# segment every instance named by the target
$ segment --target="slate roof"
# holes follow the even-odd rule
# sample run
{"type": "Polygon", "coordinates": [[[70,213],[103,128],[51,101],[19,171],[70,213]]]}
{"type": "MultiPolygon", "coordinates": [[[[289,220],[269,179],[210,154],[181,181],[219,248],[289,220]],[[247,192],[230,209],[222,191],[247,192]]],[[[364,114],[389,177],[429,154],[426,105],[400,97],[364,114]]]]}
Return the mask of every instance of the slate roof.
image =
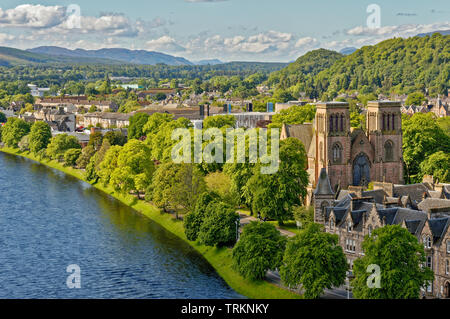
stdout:
{"type": "Polygon", "coordinates": [[[394,188],[394,197],[398,197],[405,196],[409,195],[412,201],[418,202],[422,201],[423,197],[423,196],[426,192],[429,195],[428,191],[430,190],[422,183],[418,183],[420,184],[400,185],[396,185],[394,188]]]}
{"type": "Polygon", "coordinates": [[[307,153],[310,147],[313,135],[313,124],[311,123],[306,123],[304,124],[298,124],[290,125],[284,124],[287,136],[288,137],[293,137],[299,139],[303,144],[305,148],[305,149],[307,153]]]}
{"type": "Polygon", "coordinates": [[[430,228],[433,235],[433,242],[437,242],[444,236],[445,232],[448,227],[450,221],[450,217],[442,217],[444,218],[439,218],[429,219],[428,222],[430,228]]]}
{"type": "Polygon", "coordinates": [[[327,168],[322,168],[317,185],[317,186],[314,192],[314,195],[334,195],[326,169],[327,168]]]}

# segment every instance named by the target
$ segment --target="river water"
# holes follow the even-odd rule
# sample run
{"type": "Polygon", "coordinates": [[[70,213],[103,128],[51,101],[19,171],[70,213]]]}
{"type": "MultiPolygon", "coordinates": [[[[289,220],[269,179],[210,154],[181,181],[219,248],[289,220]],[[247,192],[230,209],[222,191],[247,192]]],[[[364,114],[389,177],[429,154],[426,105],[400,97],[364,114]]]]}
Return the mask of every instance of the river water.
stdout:
{"type": "Polygon", "coordinates": [[[238,298],[242,297],[227,286],[205,259],[186,243],[159,226],[118,201],[81,181],[56,170],[23,158],[0,153],[0,298],[238,298]],[[80,270],[80,288],[68,288],[67,279],[72,273],[67,272],[68,265],[77,265],[80,270]]]}

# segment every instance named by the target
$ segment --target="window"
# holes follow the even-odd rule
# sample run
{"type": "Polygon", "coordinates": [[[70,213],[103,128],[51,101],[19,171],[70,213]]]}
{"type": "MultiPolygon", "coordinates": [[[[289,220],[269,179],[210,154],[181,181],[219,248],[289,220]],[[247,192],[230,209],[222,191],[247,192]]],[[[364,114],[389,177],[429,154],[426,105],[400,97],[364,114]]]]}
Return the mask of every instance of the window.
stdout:
{"type": "Polygon", "coordinates": [[[368,229],[369,235],[370,236],[371,236],[373,229],[372,225],[369,225],[368,229]]]}
{"type": "Polygon", "coordinates": [[[423,239],[424,248],[429,249],[431,248],[431,237],[429,236],[424,236],[423,239]]]}
{"type": "Polygon", "coordinates": [[[339,143],[335,143],[332,148],[332,152],[333,154],[332,159],[333,157],[333,163],[341,163],[342,159],[342,147],[339,143]]]}
{"type": "Polygon", "coordinates": [[[447,245],[447,249],[446,249],[448,254],[449,252],[450,254],[450,240],[448,240],[447,243],[446,247],[447,245]]]}
{"type": "Polygon", "coordinates": [[[334,230],[334,221],[332,217],[330,220],[329,226],[331,230],[334,230]]]}
{"type": "Polygon", "coordinates": [[[432,256],[427,256],[426,259],[426,266],[431,269],[432,269],[432,256]]]}
{"type": "Polygon", "coordinates": [[[356,241],[352,239],[346,239],[346,251],[353,252],[357,251],[356,250],[356,241]]]}
{"type": "Polygon", "coordinates": [[[330,123],[329,124],[329,128],[330,132],[333,132],[333,126],[334,122],[333,119],[333,115],[330,115],[329,119],[330,123]]]}
{"type": "Polygon", "coordinates": [[[352,223],[353,222],[349,221],[347,223],[347,231],[350,232],[352,231],[352,223]]]}
{"type": "Polygon", "coordinates": [[[386,162],[391,161],[395,160],[394,159],[393,142],[389,140],[386,142],[384,146],[385,154],[385,160],[386,162]]]}
{"type": "Polygon", "coordinates": [[[446,260],[445,271],[447,275],[450,274],[450,260],[446,259],[448,260],[446,260]]]}
{"type": "Polygon", "coordinates": [[[341,132],[344,132],[344,116],[342,113],[340,118],[341,120],[341,124],[340,129],[341,127],[341,132]]]}
{"type": "Polygon", "coordinates": [[[395,130],[395,115],[392,115],[392,125],[391,129],[394,130],[395,130]]]}

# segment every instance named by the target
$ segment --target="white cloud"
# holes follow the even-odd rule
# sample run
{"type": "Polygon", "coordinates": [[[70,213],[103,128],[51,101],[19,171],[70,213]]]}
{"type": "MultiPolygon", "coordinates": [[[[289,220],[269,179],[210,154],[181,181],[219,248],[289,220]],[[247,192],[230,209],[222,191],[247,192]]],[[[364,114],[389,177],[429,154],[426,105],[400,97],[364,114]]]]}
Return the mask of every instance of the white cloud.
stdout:
{"type": "Polygon", "coordinates": [[[1,33],[0,34],[0,44],[5,44],[15,39],[15,36],[9,34],[1,33]]]}
{"type": "Polygon", "coordinates": [[[172,52],[178,52],[185,51],[186,49],[180,45],[172,38],[168,36],[162,36],[160,38],[148,41],[146,44],[146,48],[149,50],[155,51],[172,52]]]}
{"type": "Polygon", "coordinates": [[[229,1],[227,0],[185,0],[185,2],[195,3],[199,3],[214,2],[220,2],[229,1]]]}
{"type": "Polygon", "coordinates": [[[371,28],[360,26],[351,29],[347,31],[347,35],[358,36],[381,36],[386,38],[395,37],[407,37],[414,36],[421,33],[426,33],[438,30],[443,30],[450,29],[450,22],[442,22],[444,23],[424,24],[408,24],[389,26],[385,26],[378,28],[371,28]]]}
{"type": "Polygon", "coordinates": [[[66,9],[61,6],[48,6],[38,5],[24,4],[16,7],[16,8],[4,10],[0,8],[0,25],[4,26],[19,27],[42,28],[46,28],[58,25],[64,21],[66,9]]]}
{"type": "Polygon", "coordinates": [[[303,37],[305,38],[301,38],[296,42],[295,47],[298,48],[312,47],[318,44],[319,41],[317,39],[310,37],[303,37]]]}

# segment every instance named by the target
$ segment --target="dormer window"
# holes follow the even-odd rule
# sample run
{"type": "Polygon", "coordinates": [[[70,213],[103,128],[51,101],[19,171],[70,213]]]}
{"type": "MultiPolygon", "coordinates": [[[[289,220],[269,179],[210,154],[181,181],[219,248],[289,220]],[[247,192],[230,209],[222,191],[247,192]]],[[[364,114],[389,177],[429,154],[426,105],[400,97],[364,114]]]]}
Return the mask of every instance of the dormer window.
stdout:
{"type": "Polygon", "coordinates": [[[348,221],[347,224],[347,232],[352,232],[352,228],[353,226],[351,221],[348,221]]]}
{"type": "Polygon", "coordinates": [[[431,247],[431,237],[429,236],[424,236],[423,239],[424,248],[426,249],[430,249],[431,247]]]}

